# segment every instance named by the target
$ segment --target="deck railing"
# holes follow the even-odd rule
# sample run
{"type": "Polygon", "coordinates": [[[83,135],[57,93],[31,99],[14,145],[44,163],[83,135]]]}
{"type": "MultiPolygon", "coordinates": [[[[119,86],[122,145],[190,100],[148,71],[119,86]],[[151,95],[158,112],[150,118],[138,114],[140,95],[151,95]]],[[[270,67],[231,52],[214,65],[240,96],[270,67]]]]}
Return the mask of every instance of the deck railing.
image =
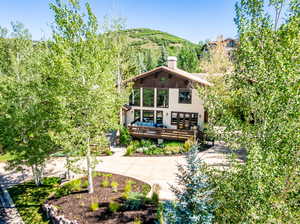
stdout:
{"type": "Polygon", "coordinates": [[[199,135],[199,131],[197,130],[184,130],[165,128],[150,127],[140,126],[135,126],[129,125],[128,128],[130,134],[135,137],[140,138],[157,138],[173,140],[181,140],[183,141],[195,136],[195,134],[197,138],[199,135]]]}

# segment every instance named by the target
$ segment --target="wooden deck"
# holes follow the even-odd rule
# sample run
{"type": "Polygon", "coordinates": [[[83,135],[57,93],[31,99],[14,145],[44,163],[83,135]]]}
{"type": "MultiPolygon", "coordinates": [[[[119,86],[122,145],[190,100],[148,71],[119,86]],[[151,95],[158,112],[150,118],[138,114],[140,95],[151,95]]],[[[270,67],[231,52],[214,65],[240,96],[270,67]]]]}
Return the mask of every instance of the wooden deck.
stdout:
{"type": "MultiPolygon", "coordinates": [[[[129,132],[133,137],[140,138],[151,138],[158,139],[177,140],[184,141],[190,138],[194,137],[195,134],[193,130],[183,130],[164,128],[149,127],[139,126],[133,126],[129,125],[128,128],[129,132]]],[[[196,137],[199,137],[199,131],[196,131],[196,137]]]]}

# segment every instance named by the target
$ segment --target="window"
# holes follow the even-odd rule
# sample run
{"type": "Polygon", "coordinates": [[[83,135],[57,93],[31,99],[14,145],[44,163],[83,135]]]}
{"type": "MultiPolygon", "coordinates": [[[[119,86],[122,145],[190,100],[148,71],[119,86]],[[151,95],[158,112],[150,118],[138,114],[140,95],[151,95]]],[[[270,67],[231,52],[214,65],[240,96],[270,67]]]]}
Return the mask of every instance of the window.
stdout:
{"type": "Polygon", "coordinates": [[[179,103],[187,104],[191,104],[192,100],[192,94],[191,90],[183,89],[179,89],[179,103]]]}
{"type": "Polygon", "coordinates": [[[138,122],[142,121],[141,120],[141,111],[139,110],[134,110],[134,119],[133,123],[138,122]]]}
{"type": "Polygon", "coordinates": [[[152,88],[144,88],[143,91],[143,106],[148,107],[154,107],[154,89],[152,88]]]}
{"type": "Polygon", "coordinates": [[[152,110],[143,110],[143,122],[152,123],[154,123],[154,111],[152,110]]]}
{"type": "Polygon", "coordinates": [[[132,92],[129,99],[129,105],[134,106],[140,106],[140,89],[138,88],[134,88],[132,91],[132,92]]]}
{"type": "Polygon", "coordinates": [[[165,108],[169,107],[168,106],[169,90],[167,89],[157,89],[157,107],[165,108]]]}
{"type": "Polygon", "coordinates": [[[172,112],[171,115],[171,125],[177,125],[177,119],[178,113],[176,112],[172,112]]]}
{"type": "Polygon", "coordinates": [[[198,120],[198,113],[194,113],[180,112],[171,112],[171,125],[177,125],[177,128],[180,129],[190,129],[194,126],[197,126],[198,120]]]}
{"type": "Polygon", "coordinates": [[[159,124],[163,124],[163,111],[156,111],[156,123],[159,124]]]}

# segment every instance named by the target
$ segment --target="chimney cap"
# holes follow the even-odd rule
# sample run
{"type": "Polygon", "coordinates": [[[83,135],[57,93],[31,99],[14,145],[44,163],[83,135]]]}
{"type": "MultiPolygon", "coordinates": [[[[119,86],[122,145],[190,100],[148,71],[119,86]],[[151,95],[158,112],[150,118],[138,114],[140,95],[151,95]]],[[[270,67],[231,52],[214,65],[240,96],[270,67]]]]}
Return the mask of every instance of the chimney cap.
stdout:
{"type": "Polygon", "coordinates": [[[175,56],[168,56],[167,60],[170,61],[177,61],[177,57],[175,56]]]}

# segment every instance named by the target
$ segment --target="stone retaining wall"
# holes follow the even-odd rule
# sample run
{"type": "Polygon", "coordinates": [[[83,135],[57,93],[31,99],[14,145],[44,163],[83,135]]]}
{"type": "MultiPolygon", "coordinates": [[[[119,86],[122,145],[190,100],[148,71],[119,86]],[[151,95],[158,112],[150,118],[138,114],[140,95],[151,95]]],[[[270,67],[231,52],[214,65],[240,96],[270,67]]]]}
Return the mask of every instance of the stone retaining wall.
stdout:
{"type": "Polygon", "coordinates": [[[58,215],[57,208],[49,204],[44,204],[42,207],[42,209],[45,214],[47,218],[51,220],[52,224],[80,224],[76,221],[73,221],[69,220],[62,215],[58,215]]]}

